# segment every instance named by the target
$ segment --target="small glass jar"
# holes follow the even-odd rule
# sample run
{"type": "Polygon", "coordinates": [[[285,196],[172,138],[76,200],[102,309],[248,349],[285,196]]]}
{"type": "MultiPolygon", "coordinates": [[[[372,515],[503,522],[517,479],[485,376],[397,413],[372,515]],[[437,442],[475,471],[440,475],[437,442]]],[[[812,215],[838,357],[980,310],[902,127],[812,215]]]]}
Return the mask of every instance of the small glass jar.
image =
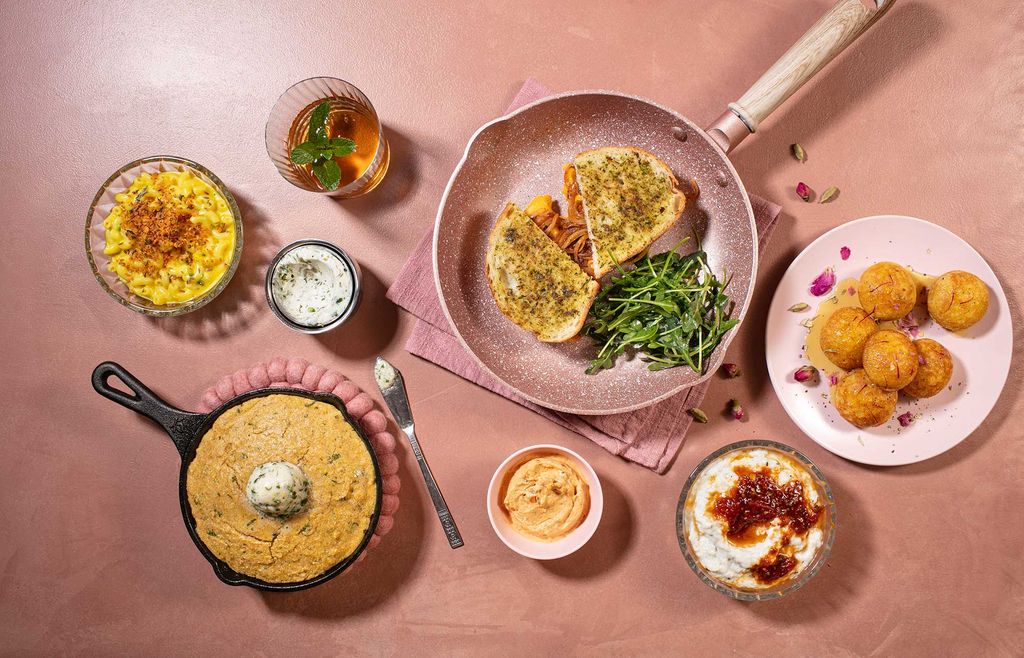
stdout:
{"type": "Polygon", "coordinates": [[[388,168],[390,157],[389,147],[376,112],[368,98],[354,85],[336,78],[317,77],[307,79],[293,85],[280,96],[270,113],[265,132],[265,138],[268,155],[282,176],[291,183],[305,190],[341,198],[353,198],[369,192],[383,180],[388,168]],[[356,142],[356,150],[350,155],[334,158],[341,170],[341,181],[335,190],[327,190],[313,174],[310,165],[298,165],[291,161],[292,148],[307,140],[311,115],[314,109],[325,100],[332,106],[328,118],[328,132],[330,137],[346,137],[356,142]]]}

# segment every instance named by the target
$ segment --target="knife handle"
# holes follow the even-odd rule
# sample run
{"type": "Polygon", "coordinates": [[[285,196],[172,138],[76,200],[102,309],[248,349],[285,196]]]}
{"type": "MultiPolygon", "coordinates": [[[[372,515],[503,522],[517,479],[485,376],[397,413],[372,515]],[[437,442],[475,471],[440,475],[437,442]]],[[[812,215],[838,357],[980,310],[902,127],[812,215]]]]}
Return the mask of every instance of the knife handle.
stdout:
{"type": "Polygon", "coordinates": [[[464,542],[439,488],[424,457],[412,426],[403,429],[409,439],[414,454],[422,474],[427,490],[452,550],[463,546],[464,542]]]}

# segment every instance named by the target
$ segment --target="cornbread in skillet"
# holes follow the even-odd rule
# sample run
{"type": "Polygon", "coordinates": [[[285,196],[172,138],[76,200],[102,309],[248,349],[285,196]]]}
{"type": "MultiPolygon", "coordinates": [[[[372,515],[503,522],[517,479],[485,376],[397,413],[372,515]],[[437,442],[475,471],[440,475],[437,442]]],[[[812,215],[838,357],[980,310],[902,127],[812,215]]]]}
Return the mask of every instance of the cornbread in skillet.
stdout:
{"type": "Polygon", "coordinates": [[[536,335],[543,342],[563,342],[576,335],[585,321],[591,304],[599,289],[599,284],[589,276],[537,226],[533,220],[514,204],[508,203],[491,232],[485,264],[485,270],[490,290],[500,311],[516,325],[536,335]]]}
{"type": "MultiPolygon", "coordinates": [[[[685,206],[685,197],[678,187],[678,182],[668,165],[651,153],[635,147],[605,147],[581,153],[573,159],[573,166],[593,250],[594,276],[599,279],[620,264],[643,252],[678,220],[685,206]]],[[[576,199],[568,199],[571,205],[576,199]]]]}
{"type": "Polygon", "coordinates": [[[187,493],[198,536],[214,555],[238,572],[272,583],[300,582],[318,576],[355,552],[363,541],[375,511],[377,496],[374,466],[365,443],[335,406],[295,395],[273,394],[248,400],[222,413],[202,438],[187,472],[187,493]],[[308,499],[297,514],[279,517],[261,514],[249,502],[246,489],[254,469],[273,461],[297,465],[307,480],[308,499]]]}

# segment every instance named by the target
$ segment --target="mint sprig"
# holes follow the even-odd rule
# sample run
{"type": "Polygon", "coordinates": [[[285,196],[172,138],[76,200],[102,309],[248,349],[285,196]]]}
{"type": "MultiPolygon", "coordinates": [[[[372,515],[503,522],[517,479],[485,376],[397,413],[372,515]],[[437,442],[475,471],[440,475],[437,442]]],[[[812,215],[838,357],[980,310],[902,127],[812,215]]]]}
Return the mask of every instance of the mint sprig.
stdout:
{"type": "Polygon", "coordinates": [[[339,137],[332,138],[328,137],[327,124],[331,107],[327,100],[318,105],[312,112],[306,141],[295,146],[290,153],[291,161],[297,165],[311,165],[313,174],[325,189],[331,191],[336,190],[340,182],[341,172],[339,165],[333,158],[348,156],[356,150],[356,143],[350,139],[339,137]]]}

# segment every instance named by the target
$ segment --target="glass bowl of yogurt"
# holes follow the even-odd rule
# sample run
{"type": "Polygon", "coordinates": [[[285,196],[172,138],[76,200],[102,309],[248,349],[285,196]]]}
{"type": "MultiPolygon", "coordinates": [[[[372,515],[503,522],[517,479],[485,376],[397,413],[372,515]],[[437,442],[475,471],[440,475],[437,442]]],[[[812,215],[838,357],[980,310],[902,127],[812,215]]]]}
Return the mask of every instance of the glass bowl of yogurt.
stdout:
{"type": "Polygon", "coordinates": [[[355,313],[361,297],[361,277],[358,263],[339,247],[323,240],[307,239],[294,242],[281,249],[268,268],[266,278],[266,294],[269,305],[276,316],[289,328],[306,333],[321,333],[338,327],[355,313]]]}
{"type": "Polygon", "coordinates": [[[724,446],[701,461],[688,478],[681,492],[676,513],[677,538],[686,561],[702,582],[721,593],[738,600],[753,601],[776,599],[793,592],[808,582],[826,562],[833,546],[836,530],[835,502],[830,486],[820,471],[806,456],[785,444],[764,440],[748,440],[724,446]]]}

